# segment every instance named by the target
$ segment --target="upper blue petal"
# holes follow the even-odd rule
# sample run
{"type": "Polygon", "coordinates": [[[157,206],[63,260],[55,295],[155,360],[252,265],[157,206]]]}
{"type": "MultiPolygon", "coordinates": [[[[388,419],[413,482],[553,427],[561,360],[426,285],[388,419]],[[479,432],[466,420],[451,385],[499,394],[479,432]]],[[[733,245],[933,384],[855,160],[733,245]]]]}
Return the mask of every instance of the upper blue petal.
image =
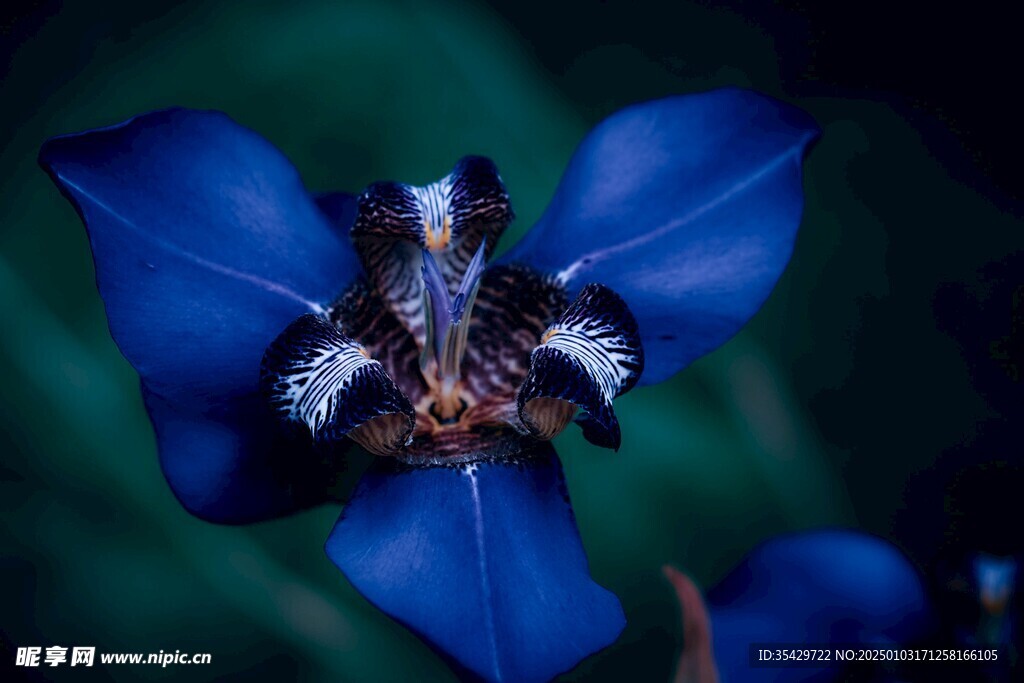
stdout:
{"type": "Polygon", "coordinates": [[[614,641],[624,626],[624,615],[616,597],[592,581],[564,484],[560,462],[546,443],[541,457],[518,463],[479,463],[469,466],[410,469],[380,458],[365,475],[326,544],[326,552],[358,590],[380,609],[405,624],[460,667],[488,681],[545,681],[575,666],[581,659],[614,641]]]}
{"type": "Polygon", "coordinates": [[[647,359],[642,385],[662,381],[730,338],[761,307],[789,259],[802,212],[801,162],[805,149],[818,135],[818,127],[804,112],[762,95],[744,90],[728,89],[655,101],[621,110],[597,126],[578,147],[550,205],[536,226],[503,259],[509,262],[519,262],[562,275],[571,294],[590,281],[604,284],[620,294],[637,317],[647,359]]]}
{"type": "Polygon", "coordinates": [[[752,668],[749,663],[750,644],[838,644],[887,645],[909,642],[924,635],[930,618],[929,605],[921,576],[894,546],[878,538],[851,531],[831,530],[781,536],[757,547],[707,595],[716,658],[723,682],[760,680],[775,681],[828,680],[836,674],[835,667],[825,671],[805,668],[752,668]]]}
{"type": "MultiPolygon", "coordinates": [[[[262,428],[238,412],[257,388],[260,360],[268,343],[298,315],[318,310],[340,293],[361,268],[344,234],[332,226],[306,192],[295,169],[270,143],[219,113],[175,109],[143,115],[113,127],[52,139],[41,150],[40,163],[80,212],[89,232],[99,286],[115,341],[142,378],[145,388],[180,414],[194,416],[196,433],[234,429],[262,428]]],[[[263,488],[279,487],[285,493],[292,485],[288,473],[252,465],[270,460],[268,440],[246,438],[206,449],[204,482],[188,473],[195,454],[183,451],[191,426],[177,419],[173,429],[162,429],[163,411],[151,409],[165,471],[182,504],[201,515],[233,522],[276,514],[291,508],[287,495],[247,498],[231,474],[243,468],[263,488]],[[237,503],[230,511],[212,500],[218,492],[237,503]]]]}

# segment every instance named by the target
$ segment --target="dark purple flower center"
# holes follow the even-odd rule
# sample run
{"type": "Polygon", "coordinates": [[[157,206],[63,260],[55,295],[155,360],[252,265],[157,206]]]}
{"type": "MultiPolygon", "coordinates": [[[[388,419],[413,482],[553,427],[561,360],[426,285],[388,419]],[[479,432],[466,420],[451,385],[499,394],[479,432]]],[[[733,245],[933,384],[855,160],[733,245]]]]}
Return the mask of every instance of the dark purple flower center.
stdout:
{"type": "Polygon", "coordinates": [[[272,345],[264,364],[264,386],[274,408],[289,420],[305,424],[315,440],[353,439],[375,454],[395,456],[410,463],[429,464],[517,458],[540,440],[550,440],[579,415],[586,437],[599,444],[617,449],[620,437],[610,401],[635,383],[643,363],[637,324],[619,296],[599,284],[586,285],[572,302],[561,277],[513,264],[485,265],[490,252],[513,217],[508,196],[492,162],[471,156],[459,162],[449,176],[422,188],[388,182],[371,185],[360,197],[351,235],[365,272],[326,312],[326,320],[293,325],[272,345]]]}

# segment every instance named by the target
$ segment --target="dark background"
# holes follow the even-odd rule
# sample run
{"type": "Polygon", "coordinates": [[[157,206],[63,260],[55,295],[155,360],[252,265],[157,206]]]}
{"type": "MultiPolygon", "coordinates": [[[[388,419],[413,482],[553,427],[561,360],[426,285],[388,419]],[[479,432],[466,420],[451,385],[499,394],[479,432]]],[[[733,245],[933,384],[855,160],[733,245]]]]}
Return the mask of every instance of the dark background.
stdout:
{"type": "MultiPolygon", "coordinates": [[[[946,10],[931,4],[554,2],[550,3],[306,2],[226,3],[15,3],[0,10],[0,320],[0,429],[0,584],[3,588],[2,657],[11,662],[17,645],[95,645],[101,651],[211,651],[214,665],[194,668],[97,667],[83,678],[376,680],[452,677],[428,649],[361,600],[324,556],[320,547],[338,511],[329,507],[249,528],[218,528],[191,518],[177,506],[160,475],[135,376],[109,338],[84,233],[73,211],[34,164],[39,143],[48,136],[113,123],[142,111],[172,105],[222,109],[282,147],[312,189],[356,189],[384,177],[419,183],[439,177],[463,153],[482,153],[496,159],[520,216],[504,243],[509,245],[540,215],[575,144],[598,119],[630,102],[728,85],[753,87],[808,109],[825,132],[806,164],[807,211],[791,266],[766,306],[738,337],[666,384],[632,393],[617,403],[625,442],[618,455],[587,447],[576,434],[559,437],[570,489],[594,576],[622,598],[630,624],[621,639],[567,678],[668,680],[681,634],[672,595],[658,568],[672,562],[709,586],[757,541],[784,531],[828,525],[853,526],[888,538],[909,553],[945,606],[949,585],[974,552],[1020,555],[1021,481],[1021,289],[1024,282],[1018,23],[1008,10],[978,2],[946,10]]],[[[944,629],[972,615],[945,610],[944,629]]]]}

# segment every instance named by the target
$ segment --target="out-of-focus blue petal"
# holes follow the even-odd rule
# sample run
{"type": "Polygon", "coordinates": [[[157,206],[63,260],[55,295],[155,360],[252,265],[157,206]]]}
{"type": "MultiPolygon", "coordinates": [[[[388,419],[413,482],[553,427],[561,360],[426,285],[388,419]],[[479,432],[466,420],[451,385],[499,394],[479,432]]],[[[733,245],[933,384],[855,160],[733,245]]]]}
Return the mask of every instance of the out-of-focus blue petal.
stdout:
{"type": "MultiPolygon", "coordinates": [[[[87,226],[95,261],[98,287],[106,305],[111,332],[121,350],[140,375],[146,388],[179,414],[196,417],[195,432],[223,433],[221,429],[262,429],[238,410],[257,389],[260,360],[268,343],[298,315],[322,310],[360,271],[358,260],[343,235],[332,227],[305,190],[296,171],[271,144],[219,113],[176,109],[147,114],[109,128],[51,139],[41,150],[40,163],[77,208],[87,226]]],[[[234,522],[279,514],[291,508],[285,493],[292,485],[288,473],[255,466],[273,460],[269,441],[240,434],[238,440],[205,449],[204,471],[210,476],[245,470],[259,490],[281,487],[282,496],[244,496],[231,481],[209,481],[202,495],[192,496],[194,477],[181,463],[193,462],[194,454],[179,451],[175,445],[194,441],[181,421],[172,429],[161,429],[162,410],[151,412],[158,434],[179,433],[182,438],[160,438],[161,458],[171,486],[186,507],[200,516],[234,522]],[[219,490],[239,504],[233,510],[211,500],[207,493],[219,490]],[[255,450],[235,450],[239,442],[255,450]]]]}
{"type": "Polygon", "coordinates": [[[1014,587],[1017,571],[1017,563],[1015,558],[990,555],[986,553],[980,553],[973,558],[974,579],[976,583],[978,596],[982,606],[990,615],[998,617],[1002,616],[1010,599],[1014,592],[1014,587]]]}
{"type": "Polygon", "coordinates": [[[571,296],[588,281],[604,284],[621,295],[638,319],[647,361],[641,384],[660,382],[729,339],[761,307],[789,259],[802,212],[801,160],[806,147],[818,134],[817,126],[803,111],[750,91],[728,89],[660,100],[627,108],[599,124],[579,146],[548,208],[536,226],[502,259],[507,262],[519,262],[562,275],[571,296]]]}
{"type": "Polygon", "coordinates": [[[907,642],[924,635],[929,618],[929,605],[920,574],[894,546],[878,538],[851,531],[831,530],[796,534],[773,539],[757,547],[722,581],[707,594],[716,657],[723,682],[828,680],[837,673],[834,667],[826,671],[803,668],[753,668],[748,665],[750,643],[835,644],[888,645],[907,642]]]}
{"type": "Polygon", "coordinates": [[[488,681],[545,681],[575,666],[583,658],[616,640],[624,625],[624,615],[615,596],[592,581],[566,491],[560,463],[549,445],[541,444],[539,457],[516,463],[489,462],[459,467],[409,468],[382,458],[366,473],[327,542],[326,552],[352,583],[372,603],[414,631],[460,667],[488,681]]]}

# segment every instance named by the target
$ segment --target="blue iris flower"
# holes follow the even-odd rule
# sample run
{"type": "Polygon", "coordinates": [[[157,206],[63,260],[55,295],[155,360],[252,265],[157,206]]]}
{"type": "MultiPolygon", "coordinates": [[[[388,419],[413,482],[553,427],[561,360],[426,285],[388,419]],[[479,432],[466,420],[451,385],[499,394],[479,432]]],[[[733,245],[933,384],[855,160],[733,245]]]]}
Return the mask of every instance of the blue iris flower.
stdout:
{"type": "Polygon", "coordinates": [[[622,439],[611,401],[634,386],[663,381],[730,338],[760,308],[790,257],[802,210],[801,162],[818,129],[806,113],[757,93],[732,89],[660,100],[624,109],[599,125],[581,142],[546,212],[528,235],[495,263],[486,263],[513,216],[508,192],[490,159],[465,157],[443,179],[423,187],[377,182],[359,195],[310,196],[287,160],[268,142],[219,113],[176,109],[146,114],[109,128],[51,139],[39,159],[86,224],[113,338],[138,372],[166,478],[182,505],[200,518],[228,524],[261,520],[327,501],[349,447],[376,454],[325,545],[328,556],[368,600],[420,635],[460,670],[488,680],[547,680],[615,640],[625,624],[618,598],[591,580],[552,439],[573,420],[592,443],[617,450],[622,439]]]}

